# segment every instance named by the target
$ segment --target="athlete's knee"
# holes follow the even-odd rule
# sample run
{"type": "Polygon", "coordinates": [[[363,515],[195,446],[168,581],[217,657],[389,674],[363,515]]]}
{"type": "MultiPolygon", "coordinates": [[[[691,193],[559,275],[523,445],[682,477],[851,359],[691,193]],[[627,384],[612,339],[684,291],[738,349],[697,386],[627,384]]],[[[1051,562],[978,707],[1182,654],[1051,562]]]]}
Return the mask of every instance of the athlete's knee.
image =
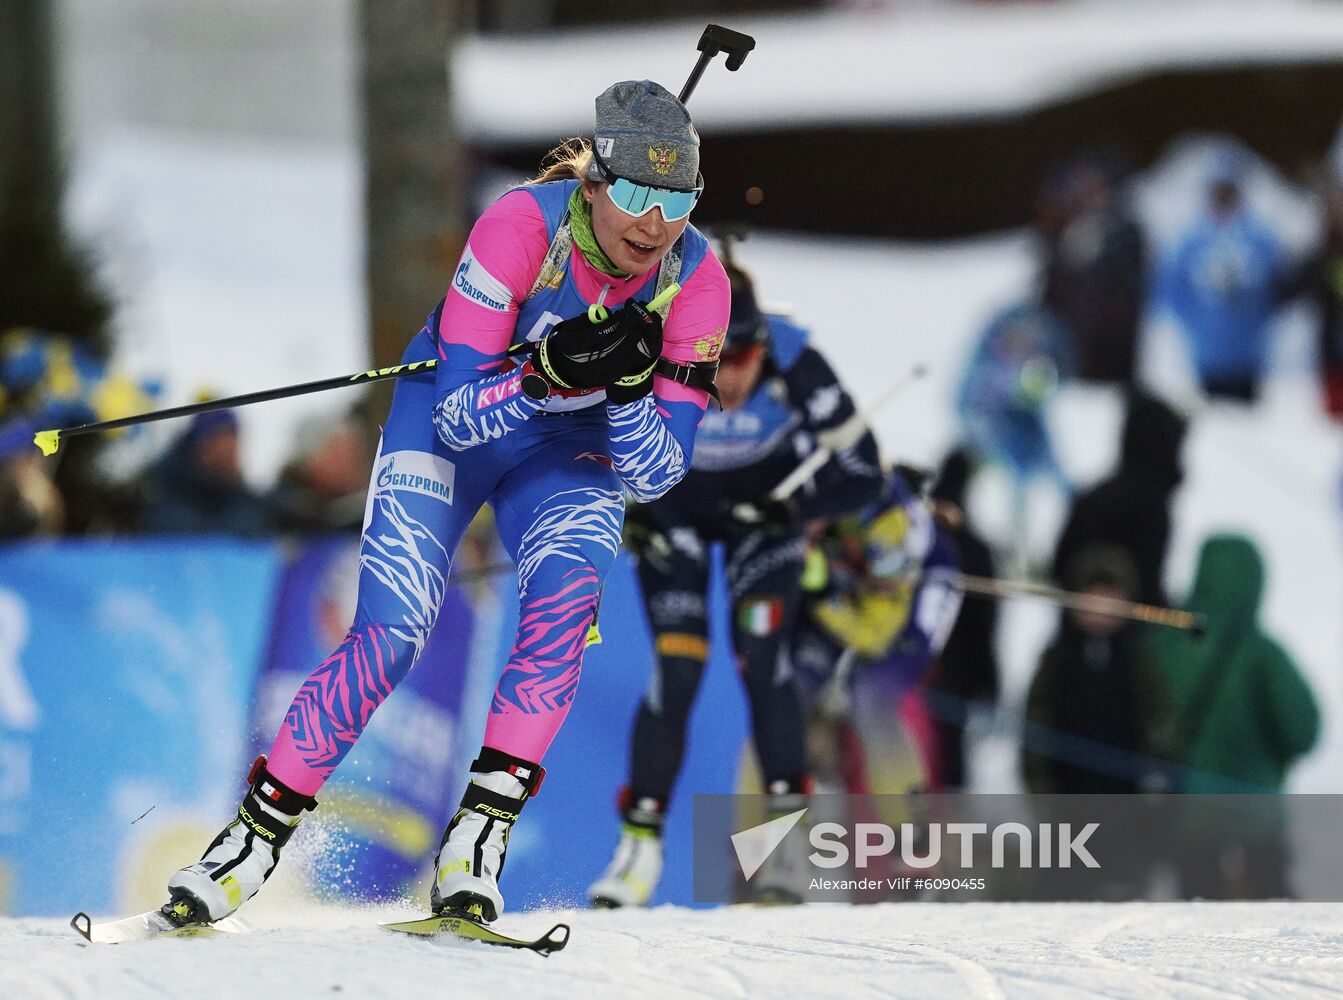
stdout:
{"type": "Polygon", "coordinates": [[[574,569],[589,569],[598,585],[610,567],[620,546],[624,504],[618,492],[592,487],[561,492],[549,498],[542,513],[522,533],[517,546],[517,559],[520,591],[525,595],[550,586],[557,577],[568,577],[574,569]]]}
{"type": "Polygon", "coordinates": [[[795,682],[794,672],[786,651],[780,642],[757,641],[739,642],[737,652],[737,666],[749,698],[753,700],[772,697],[775,691],[795,682]]]}
{"type": "Polygon", "coordinates": [[[312,672],[295,697],[295,704],[308,706],[312,714],[327,717],[333,730],[345,733],[360,733],[372,713],[390,694],[409,671],[423,650],[428,633],[412,632],[402,627],[382,624],[353,625],[340,646],[312,672]]]}
{"type": "Polygon", "coordinates": [[[707,642],[702,636],[670,633],[658,636],[655,643],[658,653],[657,665],[645,695],[645,704],[651,712],[674,719],[683,719],[689,715],[702,679],[707,653],[707,642]]]}

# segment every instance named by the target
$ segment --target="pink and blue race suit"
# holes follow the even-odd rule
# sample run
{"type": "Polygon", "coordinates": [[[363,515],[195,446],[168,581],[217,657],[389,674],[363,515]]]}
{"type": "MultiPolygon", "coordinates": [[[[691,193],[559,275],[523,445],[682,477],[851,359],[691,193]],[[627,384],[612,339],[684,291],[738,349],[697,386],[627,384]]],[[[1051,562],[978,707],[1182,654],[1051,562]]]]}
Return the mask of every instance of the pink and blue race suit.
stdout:
{"type": "MultiPolygon", "coordinates": [[[[518,567],[519,631],[489,708],[485,745],[539,763],[562,723],[576,691],[589,626],[595,616],[601,583],[620,546],[625,492],[642,502],[660,497],[685,475],[707,394],[657,375],[652,394],[626,405],[607,404],[602,390],[536,400],[521,392],[520,371],[508,358],[509,347],[539,339],[559,321],[583,314],[594,301],[613,308],[630,299],[652,300],[658,275],[611,278],[592,267],[575,246],[547,286],[534,290],[577,180],[515,188],[493,204],[474,226],[444,301],[405,352],[404,362],[438,359],[437,372],[399,379],[372,478],[360,554],[359,598],[354,621],[344,641],[298,690],[270,752],[268,769],[297,792],[314,795],[359,737],[372,715],[422,653],[443,599],[453,555],[468,524],[484,503],[493,508],[501,540],[518,567]]],[[[687,226],[678,246],[681,290],[665,319],[663,357],[682,364],[715,359],[729,313],[728,280],[701,233],[687,226]]]]}

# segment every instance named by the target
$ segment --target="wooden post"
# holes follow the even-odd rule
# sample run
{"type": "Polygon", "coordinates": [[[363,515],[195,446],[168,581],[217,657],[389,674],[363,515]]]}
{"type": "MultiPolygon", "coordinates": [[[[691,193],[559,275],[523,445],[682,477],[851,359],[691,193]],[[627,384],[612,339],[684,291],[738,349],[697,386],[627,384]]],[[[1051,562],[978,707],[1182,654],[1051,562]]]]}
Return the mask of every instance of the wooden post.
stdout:
{"type": "MultiPolygon", "coordinates": [[[[366,264],[370,340],[375,367],[397,364],[406,346],[445,291],[464,242],[466,197],[462,154],[452,119],[449,69],[450,47],[460,18],[458,0],[359,0],[363,158],[365,166],[366,264]]],[[[380,386],[389,400],[390,387],[380,386]]]]}
{"type": "Polygon", "coordinates": [[[101,347],[111,309],[107,298],[95,283],[86,256],[67,238],[60,213],[63,180],[58,143],[58,122],[53,54],[52,0],[3,0],[0,4],[0,332],[11,326],[39,326],[77,337],[101,347]]]}

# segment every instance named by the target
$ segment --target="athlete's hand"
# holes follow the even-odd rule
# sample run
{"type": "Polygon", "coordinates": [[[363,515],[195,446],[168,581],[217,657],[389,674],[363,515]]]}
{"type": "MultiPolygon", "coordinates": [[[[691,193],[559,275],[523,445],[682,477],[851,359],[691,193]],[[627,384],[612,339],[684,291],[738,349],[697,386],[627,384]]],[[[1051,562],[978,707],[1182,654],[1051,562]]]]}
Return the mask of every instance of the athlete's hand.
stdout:
{"type": "Polygon", "coordinates": [[[800,531],[800,514],[796,503],[790,499],[779,500],[766,499],[754,502],[725,503],[725,512],[736,526],[775,535],[793,534],[800,531]]]}
{"type": "Polygon", "coordinates": [[[672,546],[664,530],[643,512],[639,504],[627,504],[622,535],[623,545],[637,561],[646,561],[661,573],[670,573],[669,558],[672,552],[672,546]]]}
{"type": "Polygon", "coordinates": [[[585,314],[566,320],[555,326],[538,345],[533,354],[534,365],[552,384],[564,389],[591,389],[605,387],[643,368],[640,364],[651,338],[655,337],[659,353],[662,322],[657,314],[648,312],[642,304],[631,302],[595,323],[585,314]]]}
{"type": "Polygon", "coordinates": [[[637,338],[629,367],[625,375],[607,386],[607,398],[610,402],[621,405],[633,402],[647,395],[652,389],[655,366],[660,357],[662,348],[662,323],[657,314],[648,313],[640,303],[631,303],[624,308],[635,310],[643,330],[637,338]]]}

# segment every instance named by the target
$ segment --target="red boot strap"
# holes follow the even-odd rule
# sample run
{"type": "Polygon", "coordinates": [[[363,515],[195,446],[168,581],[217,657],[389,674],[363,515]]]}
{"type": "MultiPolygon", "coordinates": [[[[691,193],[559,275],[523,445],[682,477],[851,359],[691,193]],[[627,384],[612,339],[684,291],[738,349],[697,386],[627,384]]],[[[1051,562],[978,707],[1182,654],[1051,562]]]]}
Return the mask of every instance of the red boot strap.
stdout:
{"type": "Polygon", "coordinates": [[[545,769],[537,763],[522,759],[491,747],[483,746],[477,758],[471,763],[470,770],[474,773],[487,773],[502,771],[508,773],[522,783],[529,797],[535,797],[544,779],[545,769]]]}

